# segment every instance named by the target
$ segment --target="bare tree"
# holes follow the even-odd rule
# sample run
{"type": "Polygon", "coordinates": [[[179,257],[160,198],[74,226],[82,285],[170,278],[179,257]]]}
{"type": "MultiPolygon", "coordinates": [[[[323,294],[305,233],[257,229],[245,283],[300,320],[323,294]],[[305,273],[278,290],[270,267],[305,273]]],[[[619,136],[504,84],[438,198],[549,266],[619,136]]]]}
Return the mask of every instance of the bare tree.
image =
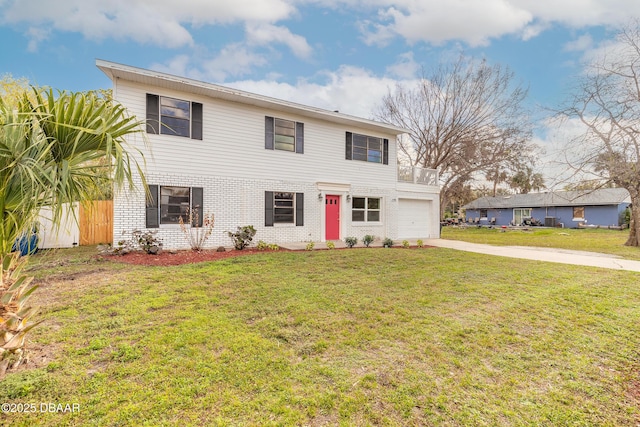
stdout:
{"type": "Polygon", "coordinates": [[[527,89],[513,83],[514,73],[498,65],[490,66],[486,62],[460,57],[454,64],[441,66],[428,76],[424,76],[416,87],[409,88],[399,85],[385,96],[375,115],[378,119],[410,130],[409,137],[400,142],[399,159],[414,166],[437,169],[441,179],[441,208],[445,208],[464,185],[488,176],[491,180],[500,179],[501,173],[521,163],[523,158],[531,154],[531,124],[521,105],[527,95],[527,89]]]}
{"type": "Polygon", "coordinates": [[[640,27],[640,21],[635,21],[618,32],[617,44],[613,45],[588,67],[587,72],[580,81],[573,98],[568,106],[559,113],[567,119],[578,119],[585,127],[584,133],[573,139],[570,144],[574,149],[573,165],[581,172],[588,171],[602,179],[603,185],[610,182],[629,191],[632,205],[629,237],[625,244],[629,246],[640,246],[640,27]]]}

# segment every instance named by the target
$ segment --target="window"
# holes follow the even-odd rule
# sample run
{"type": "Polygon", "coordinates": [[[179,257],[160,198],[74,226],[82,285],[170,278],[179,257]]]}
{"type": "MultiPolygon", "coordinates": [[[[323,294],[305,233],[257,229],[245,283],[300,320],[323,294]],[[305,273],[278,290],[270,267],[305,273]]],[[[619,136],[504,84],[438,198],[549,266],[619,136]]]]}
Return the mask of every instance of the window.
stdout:
{"type": "Polygon", "coordinates": [[[574,221],[579,220],[583,221],[585,219],[584,212],[585,208],[583,207],[574,207],[573,210],[573,219],[574,221]]]}
{"type": "Polygon", "coordinates": [[[289,224],[298,226],[302,226],[304,221],[303,215],[304,213],[304,194],[291,192],[275,192],[267,191],[265,194],[265,226],[272,226],[275,224],[289,224]]]}
{"type": "Polygon", "coordinates": [[[274,192],[274,223],[294,223],[295,213],[294,205],[295,197],[295,193],[285,192],[274,192]]]}
{"type": "Polygon", "coordinates": [[[488,215],[488,210],[486,209],[480,209],[480,218],[483,219],[487,219],[488,215]]]}
{"type": "Polygon", "coordinates": [[[195,222],[196,218],[199,222],[190,225],[197,227],[202,226],[203,216],[202,212],[203,196],[203,189],[199,187],[188,187],[168,186],[148,185],[149,194],[146,205],[146,228],[157,228],[161,224],[179,224],[180,218],[184,221],[188,221],[189,211],[192,210],[194,214],[192,217],[195,222]]]}
{"type": "Polygon", "coordinates": [[[178,99],[150,94],[147,94],[147,133],[172,135],[202,140],[202,123],[203,109],[202,104],[178,99]]]}
{"type": "Polygon", "coordinates": [[[523,224],[524,220],[526,219],[530,219],[531,217],[531,208],[522,208],[518,209],[514,209],[514,224],[517,225],[523,224]]]}
{"type": "Polygon", "coordinates": [[[380,198],[362,197],[353,197],[352,202],[352,222],[380,222],[380,212],[381,200],[380,198]]]}
{"type": "Polygon", "coordinates": [[[388,147],[389,143],[387,139],[346,132],[346,160],[358,160],[367,162],[388,164],[388,147]]]}
{"type": "Polygon", "coordinates": [[[265,149],[274,149],[294,152],[302,154],[304,151],[304,124],[299,122],[271,117],[266,116],[265,119],[265,149]]]}

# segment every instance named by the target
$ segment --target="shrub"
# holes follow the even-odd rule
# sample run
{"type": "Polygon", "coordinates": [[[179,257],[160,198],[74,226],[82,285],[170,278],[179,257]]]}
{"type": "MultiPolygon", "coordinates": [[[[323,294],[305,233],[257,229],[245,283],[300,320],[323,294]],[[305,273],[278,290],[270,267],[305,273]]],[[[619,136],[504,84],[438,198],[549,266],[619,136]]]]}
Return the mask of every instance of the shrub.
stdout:
{"type": "Polygon", "coordinates": [[[268,248],[273,251],[277,251],[280,250],[280,246],[276,244],[270,244],[269,243],[268,248]]]}
{"type": "Polygon", "coordinates": [[[369,247],[371,243],[375,240],[375,237],[372,235],[365,235],[362,240],[363,244],[367,247],[369,247]]]}
{"type": "Polygon", "coordinates": [[[158,238],[156,237],[157,231],[146,231],[134,230],[132,233],[132,239],[134,243],[138,245],[139,249],[142,250],[148,254],[156,254],[160,252],[162,248],[162,244],[158,238]]]}
{"type": "Polygon", "coordinates": [[[264,251],[268,249],[270,245],[268,245],[265,241],[261,240],[259,240],[257,244],[256,249],[260,251],[264,251]]]}
{"type": "Polygon", "coordinates": [[[314,242],[309,242],[306,246],[305,250],[310,251],[312,251],[314,248],[314,242]]]}
{"type": "MultiPolygon", "coordinates": [[[[145,231],[135,230],[131,232],[131,237],[128,239],[119,240],[116,246],[106,245],[99,245],[98,248],[99,252],[103,254],[116,255],[124,255],[134,251],[144,251],[148,254],[156,254],[160,252],[162,248],[162,242],[156,237],[157,231],[145,231]]],[[[123,231],[123,235],[128,232],[123,231]]]]}
{"type": "Polygon", "coordinates": [[[385,238],[382,243],[384,248],[390,248],[392,247],[394,243],[392,239],[388,238],[385,238]]]}
{"type": "Polygon", "coordinates": [[[335,243],[333,241],[329,241],[327,242],[326,243],[326,247],[329,249],[335,249],[335,243]]]}
{"type": "Polygon", "coordinates": [[[410,248],[410,244],[408,240],[403,240],[402,243],[403,248],[407,249],[410,248]]]}
{"type": "Polygon", "coordinates": [[[356,237],[346,237],[345,240],[346,245],[350,248],[352,248],[357,244],[358,240],[356,237]]]}
{"type": "Polygon", "coordinates": [[[419,239],[417,241],[417,245],[420,249],[421,248],[425,245],[424,244],[423,240],[419,239]]]}
{"type": "Polygon", "coordinates": [[[237,232],[227,232],[229,236],[232,240],[236,250],[242,250],[250,245],[252,240],[256,233],[254,226],[248,225],[250,226],[237,227],[237,232]]]}
{"type": "Polygon", "coordinates": [[[186,237],[189,244],[192,250],[197,251],[202,250],[207,240],[213,232],[214,224],[214,218],[213,214],[205,214],[202,221],[203,225],[201,226],[193,226],[193,224],[199,224],[200,217],[198,211],[194,213],[193,210],[189,209],[188,214],[188,224],[191,224],[191,227],[187,227],[183,220],[182,216],[180,216],[179,221],[180,229],[186,237]]]}

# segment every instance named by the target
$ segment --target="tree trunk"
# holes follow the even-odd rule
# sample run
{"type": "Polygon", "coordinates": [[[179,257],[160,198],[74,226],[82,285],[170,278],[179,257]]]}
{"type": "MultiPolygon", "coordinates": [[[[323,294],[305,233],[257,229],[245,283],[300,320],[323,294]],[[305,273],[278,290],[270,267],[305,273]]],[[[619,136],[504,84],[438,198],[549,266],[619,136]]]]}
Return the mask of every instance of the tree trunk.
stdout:
{"type": "Polygon", "coordinates": [[[630,227],[628,239],[625,243],[626,246],[631,246],[636,247],[640,246],[640,191],[635,191],[636,194],[631,196],[631,200],[632,204],[631,206],[630,221],[629,227],[630,227]]]}

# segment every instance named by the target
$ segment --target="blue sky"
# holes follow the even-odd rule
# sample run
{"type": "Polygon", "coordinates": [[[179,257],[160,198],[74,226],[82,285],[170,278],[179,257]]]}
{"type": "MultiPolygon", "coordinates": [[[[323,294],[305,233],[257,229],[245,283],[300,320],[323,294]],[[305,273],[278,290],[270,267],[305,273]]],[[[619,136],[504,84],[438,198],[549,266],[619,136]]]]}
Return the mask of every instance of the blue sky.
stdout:
{"type": "MultiPolygon", "coordinates": [[[[617,27],[640,15],[640,0],[348,0],[124,0],[0,0],[0,37],[4,42],[0,59],[0,73],[27,78],[34,84],[75,91],[110,87],[110,81],[94,66],[97,58],[180,75],[369,118],[382,96],[397,83],[412,84],[423,70],[463,54],[507,66],[515,73],[517,81],[530,87],[529,103],[538,119],[542,118],[543,107],[555,107],[566,98],[572,80],[580,74],[585,60],[608,44],[617,27]]],[[[550,144],[548,133],[541,122],[536,133],[539,142],[550,144]]]]}

